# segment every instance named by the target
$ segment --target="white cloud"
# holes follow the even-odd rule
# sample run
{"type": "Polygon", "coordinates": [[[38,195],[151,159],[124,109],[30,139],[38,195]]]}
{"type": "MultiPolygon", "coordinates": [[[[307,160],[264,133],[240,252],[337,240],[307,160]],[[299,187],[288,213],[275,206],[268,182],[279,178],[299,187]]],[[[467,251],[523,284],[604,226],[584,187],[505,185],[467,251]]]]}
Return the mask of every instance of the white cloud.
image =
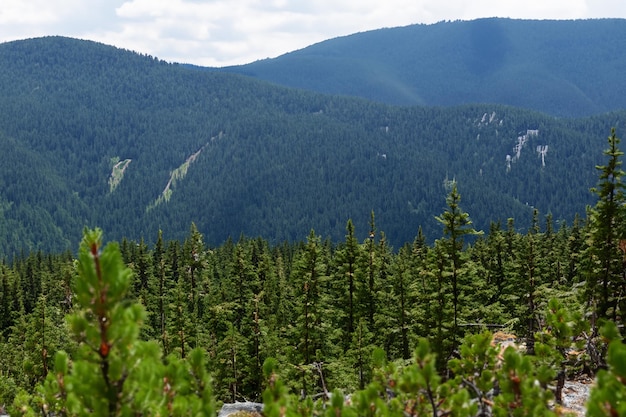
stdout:
{"type": "Polygon", "coordinates": [[[527,0],[523,2],[504,0],[333,0],[26,0],[2,0],[0,11],[0,41],[5,41],[47,35],[62,35],[93,40],[153,55],[165,60],[215,66],[245,63],[268,57],[273,57],[334,37],[385,27],[403,26],[415,23],[432,23],[443,20],[471,19],[492,16],[535,19],[564,19],[610,17],[626,17],[626,2],[619,0],[527,0]]]}
{"type": "Polygon", "coordinates": [[[57,12],[52,8],[46,8],[46,1],[38,2],[32,2],[28,3],[19,1],[10,1],[3,3],[0,9],[0,24],[6,25],[25,24],[27,25],[42,24],[53,22],[57,19],[57,12]]]}

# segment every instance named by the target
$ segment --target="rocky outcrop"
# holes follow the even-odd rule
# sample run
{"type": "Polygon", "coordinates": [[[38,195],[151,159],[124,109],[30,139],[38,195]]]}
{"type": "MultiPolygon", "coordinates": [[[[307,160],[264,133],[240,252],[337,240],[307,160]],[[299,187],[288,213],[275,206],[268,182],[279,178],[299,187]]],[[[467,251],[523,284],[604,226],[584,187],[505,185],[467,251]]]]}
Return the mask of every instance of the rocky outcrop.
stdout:
{"type": "Polygon", "coordinates": [[[254,402],[237,402],[235,403],[228,403],[224,404],[218,414],[218,417],[226,417],[238,413],[242,413],[248,416],[260,416],[263,410],[263,404],[254,402]]]}

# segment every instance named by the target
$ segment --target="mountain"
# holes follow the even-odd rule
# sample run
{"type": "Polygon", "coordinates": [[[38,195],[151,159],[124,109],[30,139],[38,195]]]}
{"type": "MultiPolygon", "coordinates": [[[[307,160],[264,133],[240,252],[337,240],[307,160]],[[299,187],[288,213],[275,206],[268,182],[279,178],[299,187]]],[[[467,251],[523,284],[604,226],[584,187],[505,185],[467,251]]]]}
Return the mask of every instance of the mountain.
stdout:
{"type": "Polygon", "coordinates": [[[626,47],[626,19],[571,20],[567,21],[490,18],[467,21],[442,22],[428,25],[423,24],[376,30],[333,39],[272,59],[257,61],[246,65],[222,68],[222,71],[243,74],[282,85],[331,94],[356,96],[390,104],[411,105],[450,106],[472,103],[496,103],[531,109],[557,116],[578,117],[626,108],[626,85],[623,81],[623,71],[626,61],[623,51],[626,47]]]}
{"type": "Polygon", "coordinates": [[[578,119],[560,119],[537,112],[494,104],[450,107],[394,106],[357,98],[341,97],[287,88],[235,74],[197,70],[98,43],[60,37],[47,37],[0,44],[0,156],[0,256],[10,256],[20,250],[74,250],[84,227],[102,226],[110,239],[153,239],[161,229],[166,239],[183,239],[193,222],[211,245],[239,235],[260,236],[274,242],[304,239],[312,228],[319,235],[341,241],[347,220],[351,218],[361,239],[367,237],[371,211],[375,213],[377,227],[395,248],[414,238],[420,226],[428,239],[440,238],[442,229],[433,217],[443,212],[450,182],[455,180],[462,197],[461,206],[471,216],[477,228],[487,229],[491,220],[504,224],[510,216],[521,230],[530,224],[533,208],[569,223],[595,200],[589,190],[597,181],[596,165],[604,161],[602,153],[612,126],[622,126],[626,113],[618,112],[578,119]]]}

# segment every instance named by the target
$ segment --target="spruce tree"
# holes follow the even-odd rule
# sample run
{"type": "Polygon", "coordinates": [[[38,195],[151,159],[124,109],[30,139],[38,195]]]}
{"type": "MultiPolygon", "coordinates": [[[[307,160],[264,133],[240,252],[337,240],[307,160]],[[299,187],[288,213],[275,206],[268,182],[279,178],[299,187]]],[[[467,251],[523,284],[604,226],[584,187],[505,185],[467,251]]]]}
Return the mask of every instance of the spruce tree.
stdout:
{"type": "Polygon", "coordinates": [[[589,210],[589,228],[586,276],[586,295],[588,306],[599,318],[607,318],[615,320],[619,317],[626,321],[626,314],[624,314],[623,296],[626,286],[624,279],[624,257],[626,253],[626,245],[624,245],[624,233],[626,225],[626,198],[624,194],[624,185],[622,179],[624,172],[621,167],[623,153],[619,148],[620,140],[616,134],[613,128],[608,139],[609,148],[604,151],[604,155],[608,158],[606,165],[600,165],[595,168],[600,171],[598,185],[591,190],[599,197],[595,206],[589,210]]]}
{"type": "Polygon", "coordinates": [[[533,224],[522,240],[520,250],[518,282],[518,289],[521,293],[526,301],[525,308],[521,308],[520,317],[526,325],[525,333],[527,340],[527,351],[530,355],[534,354],[535,333],[538,329],[538,291],[541,281],[541,275],[539,265],[542,259],[539,250],[538,240],[540,239],[537,221],[537,210],[534,210],[533,219],[533,224]]]}
{"type": "Polygon", "coordinates": [[[152,253],[152,271],[149,277],[148,285],[149,295],[146,301],[147,319],[152,331],[152,338],[160,341],[162,349],[166,353],[168,352],[167,335],[167,323],[168,295],[172,287],[168,279],[168,269],[165,257],[165,249],[162,231],[159,231],[156,244],[152,253]]]}
{"type": "Polygon", "coordinates": [[[345,351],[351,342],[358,317],[359,310],[357,304],[357,288],[358,284],[361,280],[360,275],[359,260],[362,255],[362,249],[357,240],[354,227],[352,220],[348,220],[346,227],[346,232],[345,241],[338,249],[335,254],[334,261],[334,274],[331,286],[333,293],[333,300],[337,317],[335,317],[336,325],[343,331],[342,346],[345,351]]]}
{"type": "Polygon", "coordinates": [[[446,198],[447,210],[435,219],[443,225],[444,236],[447,236],[443,242],[450,261],[450,280],[452,288],[453,320],[453,328],[452,332],[453,340],[453,344],[456,344],[456,339],[458,335],[458,321],[460,304],[459,302],[461,294],[461,282],[463,271],[463,249],[465,236],[481,234],[472,227],[472,222],[468,213],[462,211],[460,207],[461,196],[458,192],[456,182],[452,182],[450,192],[446,198]]]}
{"type": "Polygon", "coordinates": [[[399,253],[395,256],[393,266],[393,272],[390,277],[389,285],[386,286],[387,292],[386,302],[383,303],[387,310],[386,312],[390,319],[389,321],[391,325],[387,330],[389,342],[385,343],[386,351],[393,356],[396,355],[408,360],[411,356],[409,340],[409,335],[412,325],[412,318],[410,314],[410,307],[414,302],[411,289],[414,281],[418,278],[411,264],[413,255],[412,250],[412,246],[406,245],[400,249],[399,253]]]}
{"type": "Polygon", "coordinates": [[[319,237],[311,230],[306,244],[295,260],[293,275],[294,281],[297,285],[296,306],[297,311],[296,334],[298,358],[296,363],[300,366],[302,382],[302,392],[306,394],[311,387],[310,379],[313,378],[319,385],[319,380],[312,373],[310,367],[316,362],[325,360],[326,334],[326,323],[324,315],[327,304],[326,291],[325,287],[327,283],[326,266],[326,260],[319,237]]]}

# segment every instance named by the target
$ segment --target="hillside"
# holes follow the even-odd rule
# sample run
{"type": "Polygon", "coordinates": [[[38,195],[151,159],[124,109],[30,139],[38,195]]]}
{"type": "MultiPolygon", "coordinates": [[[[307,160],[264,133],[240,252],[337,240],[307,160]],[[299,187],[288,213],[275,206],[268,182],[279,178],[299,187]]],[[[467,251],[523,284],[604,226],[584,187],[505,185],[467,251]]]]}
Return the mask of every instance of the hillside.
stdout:
{"type": "Polygon", "coordinates": [[[519,20],[491,18],[471,21],[459,21],[381,29],[329,40],[282,56],[221,70],[248,75],[282,85],[326,93],[355,96],[392,104],[450,106],[471,103],[497,103],[532,109],[557,116],[582,116],[626,108],[626,86],[623,81],[624,55],[620,52],[626,48],[626,20],[614,19],[558,21],[519,20]]]}
{"type": "Polygon", "coordinates": [[[490,220],[504,223],[512,216],[520,230],[529,225],[533,207],[557,220],[571,220],[595,199],[588,189],[598,180],[595,165],[600,163],[611,126],[620,126],[626,113],[612,113],[586,119],[557,119],[538,113],[500,105],[469,105],[454,107],[400,107],[291,89],[233,74],[199,71],[97,43],[58,37],[50,37],[0,44],[0,143],[3,161],[0,165],[0,254],[10,255],[22,249],[73,250],[84,226],[104,227],[111,239],[154,237],[160,229],[171,239],[183,238],[193,221],[210,244],[218,244],[232,236],[262,236],[272,242],[303,239],[313,227],[318,235],[342,240],[347,219],[353,218],[360,239],[365,238],[372,209],[376,216],[376,226],[395,248],[413,239],[421,226],[429,240],[441,236],[441,228],[433,218],[445,209],[446,184],[456,179],[463,204],[478,228],[488,229],[490,220]]]}

